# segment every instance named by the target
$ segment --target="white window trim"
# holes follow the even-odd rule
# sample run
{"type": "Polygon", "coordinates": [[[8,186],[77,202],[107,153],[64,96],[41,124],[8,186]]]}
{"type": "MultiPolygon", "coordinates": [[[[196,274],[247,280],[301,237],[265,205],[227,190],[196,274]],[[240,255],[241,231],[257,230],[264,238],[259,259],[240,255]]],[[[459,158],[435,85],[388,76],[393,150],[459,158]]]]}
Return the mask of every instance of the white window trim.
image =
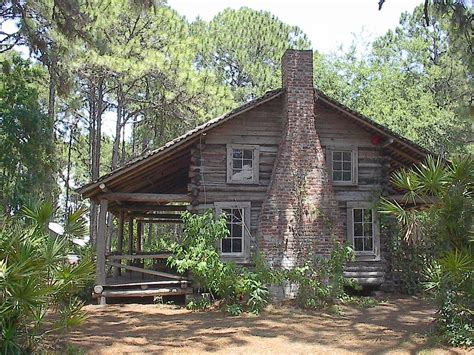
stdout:
{"type": "Polygon", "coordinates": [[[358,148],[354,146],[326,146],[326,156],[328,172],[329,178],[333,185],[340,186],[354,186],[358,185],[358,148]],[[352,169],[352,177],[351,181],[333,181],[333,163],[332,156],[334,151],[351,151],[352,169]]]}
{"type": "Polygon", "coordinates": [[[259,145],[227,144],[227,183],[232,184],[259,184],[259,145]],[[233,149],[238,149],[253,150],[253,180],[246,181],[242,180],[232,180],[232,163],[233,149]]]}
{"type": "Polygon", "coordinates": [[[372,218],[374,238],[373,242],[374,248],[374,252],[356,251],[355,250],[356,260],[363,261],[379,261],[381,257],[380,252],[380,230],[379,217],[378,212],[373,202],[347,202],[347,240],[351,246],[354,246],[354,236],[353,209],[372,209],[372,218]]]}
{"type": "Polygon", "coordinates": [[[244,233],[242,249],[242,253],[222,253],[221,248],[221,244],[219,240],[218,244],[218,248],[221,255],[224,260],[233,260],[239,262],[248,262],[250,259],[250,234],[251,202],[215,202],[214,205],[217,217],[221,215],[223,209],[227,209],[231,208],[238,209],[236,208],[244,209],[244,233]]]}

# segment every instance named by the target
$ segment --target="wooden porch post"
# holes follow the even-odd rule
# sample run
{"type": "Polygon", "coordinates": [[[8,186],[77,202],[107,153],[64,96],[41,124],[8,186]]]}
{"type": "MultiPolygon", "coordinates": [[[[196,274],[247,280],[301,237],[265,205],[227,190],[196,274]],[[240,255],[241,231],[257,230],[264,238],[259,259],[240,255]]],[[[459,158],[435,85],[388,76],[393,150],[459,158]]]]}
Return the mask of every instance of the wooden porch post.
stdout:
{"type": "Polygon", "coordinates": [[[142,237],[143,233],[142,232],[143,226],[142,222],[138,222],[137,227],[137,251],[138,253],[142,251],[142,237]]]}
{"type": "MultiPolygon", "coordinates": [[[[133,254],[133,217],[129,216],[128,227],[128,252],[130,255],[133,254]]],[[[130,259],[128,263],[130,267],[133,263],[133,259],[130,259]]],[[[128,270],[130,276],[131,278],[131,270],[128,270]]]]}
{"type": "MultiPolygon", "coordinates": [[[[107,217],[108,201],[104,199],[100,199],[100,209],[98,221],[98,228],[96,246],[97,257],[96,276],[96,284],[103,286],[106,280],[105,252],[106,246],[106,234],[105,236],[107,217]]],[[[101,296],[99,300],[100,304],[105,304],[105,297],[101,296]]]]}
{"type": "MultiPolygon", "coordinates": [[[[117,252],[121,255],[123,251],[124,223],[124,213],[125,212],[121,211],[119,217],[118,235],[117,246],[117,252]]],[[[121,268],[117,267],[115,268],[114,269],[114,276],[117,276],[121,275],[121,268]]],[[[118,263],[121,263],[120,259],[118,263]]]]}

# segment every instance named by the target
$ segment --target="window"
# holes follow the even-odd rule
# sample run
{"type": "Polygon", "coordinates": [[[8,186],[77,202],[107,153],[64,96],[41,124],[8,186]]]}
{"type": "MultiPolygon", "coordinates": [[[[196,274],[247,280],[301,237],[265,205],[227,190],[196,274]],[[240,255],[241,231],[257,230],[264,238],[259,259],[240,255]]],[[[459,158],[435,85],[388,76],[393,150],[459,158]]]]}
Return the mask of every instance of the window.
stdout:
{"type": "Polygon", "coordinates": [[[327,150],[328,169],[334,185],[357,185],[358,177],[358,159],[357,148],[328,147],[327,150]]]}
{"type": "Polygon", "coordinates": [[[347,228],[348,240],[352,245],[357,256],[358,256],[364,260],[379,260],[379,226],[376,212],[372,207],[372,203],[366,202],[347,202],[348,207],[347,212],[347,228]]]}
{"type": "Polygon", "coordinates": [[[259,182],[259,151],[257,146],[241,145],[227,145],[227,182],[230,183],[254,184],[259,182]]]}
{"type": "Polygon", "coordinates": [[[352,182],[352,151],[332,151],[332,177],[333,181],[342,182],[352,182]]]}
{"type": "Polygon", "coordinates": [[[354,250],[357,252],[374,252],[374,227],[372,209],[357,208],[353,208],[353,236],[354,250]]]}
{"type": "Polygon", "coordinates": [[[244,212],[242,208],[232,208],[228,209],[222,209],[222,212],[225,213],[227,220],[227,226],[229,230],[229,234],[227,238],[221,239],[221,252],[224,254],[231,254],[242,253],[243,249],[244,235],[244,212]]]}
{"type": "Polygon", "coordinates": [[[220,240],[219,243],[219,248],[223,256],[237,257],[244,258],[249,254],[249,240],[250,232],[249,234],[250,212],[250,202],[216,202],[215,205],[217,214],[220,215],[224,213],[226,216],[229,233],[227,237],[220,240]]]}

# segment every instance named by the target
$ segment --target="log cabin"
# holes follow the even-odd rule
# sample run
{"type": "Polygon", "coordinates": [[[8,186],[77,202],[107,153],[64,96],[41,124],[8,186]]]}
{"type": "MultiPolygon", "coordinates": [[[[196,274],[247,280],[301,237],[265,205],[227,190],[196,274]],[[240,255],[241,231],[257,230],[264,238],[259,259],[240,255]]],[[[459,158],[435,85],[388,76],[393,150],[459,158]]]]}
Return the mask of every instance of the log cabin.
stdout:
{"type": "MultiPolygon", "coordinates": [[[[389,180],[393,171],[422,161],[429,154],[426,150],[374,121],[348,108],[313,87],[313,51],[288,50],[282,58],[282,88],[274,90],[222,116],[206,122],[159,148],[135,159],[123,166],[80,188],[82,196],[96,201],[100,205],[97,242],[97,275],[95,292],[102,303],[107,297],[182,294],[192,292],[191,281],[180,275],[144,267],[144,259],[163,260],[168,256],[162,253],[143,253],[143,226],[152,223],[180,223],[180,212],[184,210],[199,211],[211,209],[228,216],[229,236],[220,242],[219,249],[223,259],[251,265],[255,253],[263,254],[270,267],[292,268],[309,255],[328,255],[335,241],[347,241],[355,250],[355,261],[346,266],[345,276],[353,278],[362,285],[383,286],[391,283],[389,242],[391,236],[381,228],[377,205],[381,196],[397,200],[398,196],[389,180]],[[106,232],[107,215],[117,218],[118,232],[113,234],[106,232]],[[128,247],[123,245],[125,223],[128,230],[128,247]],[[141,280],[130,279],[133,273],[143,274],[141,280]],[[115,250],[111,250],[111,238],[116,238],[115,250]],[[129,273],[129,280],[123,275],[129,273]]],[[[280,297],[290,297],[290,291],[282,289],[280,297]]]]}

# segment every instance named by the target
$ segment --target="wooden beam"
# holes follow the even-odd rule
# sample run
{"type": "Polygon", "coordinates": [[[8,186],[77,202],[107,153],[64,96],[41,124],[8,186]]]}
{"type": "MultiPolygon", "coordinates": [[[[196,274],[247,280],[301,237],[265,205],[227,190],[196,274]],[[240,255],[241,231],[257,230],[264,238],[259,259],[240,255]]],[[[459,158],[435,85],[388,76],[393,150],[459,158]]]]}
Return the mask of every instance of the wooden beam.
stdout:
{"type": "Polygon", "coordinates": [[[168,273],[151,270],[146,269],[134,266],[126,265],[110,261],[106,263],[111,266],[120,267],[130,271],[135,271],[141,273],[164,277],[174,279],[181,280],[184,278],[183,277],[176,275],[168,273]]]}
{"type": "Polygon", "coordinates": [[[100,199],[100,208],[98,222],[98,230],[96,244],[97,257],[96,276],[96,284],[101,285],[105,283],[106,276],[105,263],[106,241],[106,237],[105,233],[107,216],[108,201],[104,199],[100,199]]]}
{"type": "Polygon", "coordinates": [[[180,219],[182,215],[178,214],[174,214],[154,213],[147,213],[133,212],[135,213],[131,213],[128,215],[135,217],[148,218],[169,219],[180,219]]]}
{"type": "Polygon", "coordinates": [[[141,221],[147,223],[170,223],[181,224],[184,222],[180,219],[151,219],[141,218],[137,218],[138,221],[141,221]]]}
{"type": "Polygon", "coordinates": [[[136,205],[124,204],[117,207],[118,210],[134,212],[160,211],[164,211],[165,212],[170,211],[174,211],[179,212],[186,211],[188,205],[136,205]]]}
{"type": "MultiPolygon", "coordinates": [[[[119,225],[117,247],[117,251],[122,254],[123,249],[124,229],[124,213],[125,212],[121,211],[119,217],[119,225]]],[[[119,268],[115,268],[114,271],[114,276],[120,276],[121,274],[121,269],[119,268]]]]}
{"type": "MultiPolygon", "coordinates": [[[[178,295],[182,295],[189,294],[193,293],[193,288],[183,288],[172,287],[168,288],[163,288],[143,290],[106,290],[99,294],[105,297],[148,297],[155,296],[178,295]]],[[[98,294],[94,294],[95,297],[98,297],[98,294]]]]}
{"type": "Polygon", "coordinates": [[[173,255],[170,253],[148,254],[145,254],[141,253],[142,254],[134,254],[114,255],[109,255],[108,254],[107,259],[112,260],[124,260],[143,259],[166,259],[173,255]]]}
{"type": "Polygon", "coordinates": [[[163,203],[170,202],[190,202],[191,198],[186,194],[162,194],[140,193],[132,193],[116,192],[111,193],[105,193],[100,195],[100,199],[104,199],[110,201],[118,201],[141,202],[163,203]]]}

